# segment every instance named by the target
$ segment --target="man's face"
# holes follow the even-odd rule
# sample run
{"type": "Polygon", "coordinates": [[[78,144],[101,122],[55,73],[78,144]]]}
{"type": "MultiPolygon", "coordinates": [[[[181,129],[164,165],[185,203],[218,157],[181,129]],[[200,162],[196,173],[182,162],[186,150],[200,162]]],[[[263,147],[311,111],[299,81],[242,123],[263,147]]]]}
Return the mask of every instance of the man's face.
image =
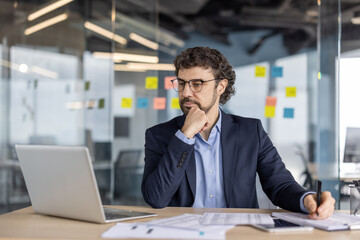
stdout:
{"type": "MultiPolygon", "coordinates": [[[[190,109],[196,105],[207,114],[211,109],[218,108],[219,104],[219,98],[222,92],[217,91],[216,81],[211,81],[203,83],[202,90],[199,92],[195,93],[190,89],[189,84],[185,84],[185,89],[181,92],[178,93],[179,97],[180,108],[186,116],[190,109]]],[[[192,68],[179,70],[178,74],[178,78],[185,81],[189,81],[193,79],[200,79],[204,81],[214,79],[214,76],[211,69],[207,69],[200,67],[194,67],[192,68]]]]}

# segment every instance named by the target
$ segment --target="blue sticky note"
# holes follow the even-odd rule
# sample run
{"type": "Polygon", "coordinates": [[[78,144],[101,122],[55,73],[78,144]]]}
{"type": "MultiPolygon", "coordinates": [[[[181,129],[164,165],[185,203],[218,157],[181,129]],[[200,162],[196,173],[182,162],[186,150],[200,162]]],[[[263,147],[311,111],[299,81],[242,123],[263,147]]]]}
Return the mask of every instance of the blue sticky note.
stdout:
{"type": "Polygon", "coordinates": [[[137,108],[140,109],[147,109],[148,107],[148,98],[138,98],[137,101],[137,108]]]}
{"type": "Polygon", "coordinates": [[[284,118],[294,118],[294,108],[284,108],[284,118]]]}
{"type": "Polygon", "coordinates": [[[271,71],[271,76],[274,77],[282,77],[283,75],[283,67],[277,66],[272,66],[271,71]]]}

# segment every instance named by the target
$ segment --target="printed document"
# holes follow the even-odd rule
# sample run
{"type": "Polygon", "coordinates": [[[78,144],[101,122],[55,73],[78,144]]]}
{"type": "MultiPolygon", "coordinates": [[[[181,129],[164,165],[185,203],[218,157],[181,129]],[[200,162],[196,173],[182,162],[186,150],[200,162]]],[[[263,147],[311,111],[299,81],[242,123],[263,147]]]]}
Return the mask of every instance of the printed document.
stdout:
{"type": "Polygon", "coordinates": [[[159,239],[163,238],[172,239],[215,239],[224,240],[226,237],[226,231],[234,226],[229,225],[227,226],[204,226],[199,223],[202,215],[194,214],[185,214],[177,216],[145,222],[125,223],[118,223],[102,234],[101,237],[106,238],[155,238],[159,239]]]}
{"type": "Polygon", "coordinates": [[[303,213],[295,213],[275,212],[271,215],[280,219],[300,225],[309,226],[313,226],[313,227],[328,231],[345,230],[360,229],[360,218],[352,215],[340,213],[333,213],[333,215],[327,219],[323,220],[315,220],[309,219],[308,215],[303,213]]]}
{"type": "Polygon", "coordinates": [[[201,224],[208,225],[259,225],[274,226],[274,222],[272,218],[269,214],[244,213],[215,213],[205,212],[200,220],[201,224]]]}

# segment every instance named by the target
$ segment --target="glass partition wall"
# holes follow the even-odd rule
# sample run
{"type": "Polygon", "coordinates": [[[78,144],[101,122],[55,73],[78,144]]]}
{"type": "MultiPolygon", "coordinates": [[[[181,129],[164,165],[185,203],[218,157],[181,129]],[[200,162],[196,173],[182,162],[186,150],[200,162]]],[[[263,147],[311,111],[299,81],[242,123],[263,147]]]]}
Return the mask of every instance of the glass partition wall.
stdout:
{"type": "MultiPolygon", "coordinates": [[[[207,35],[205,30],[187,29],[189,33],[187,39],[163,27],[162,21],[168,21],[162,14],[171,15],[170,4],[160,0],[141,1],[124,0],[10,1],[1,0],[0,5],[0,17],[2,24],[0,37],[0,206],[7,206],[6,211],[28,205],[29,202],[14,148],[14,144],[86,145],[91,155],[99,188],[104,204],[119,204],[144,205],[140,190],[143,167],[144,132],[147,128],[181,114],[176,93],[169,82],[174,76],[173,59],[182,49],[200,45],[219,49],[229,60],[237,74],[236,94],[223,108],[226,112],[248,117],[260,118],[288,168],[300,184],[313,191],[316,179],[322,180],[324,189],[330,191],[338,201],[337,208],[347,209],[347,183],[351,178],[342,177],[342,172],[358,168],[357,157],[345,158],[347,131],[355,131],[360,126],[356,110],[356,67],[358,56],[356,34],[344,34],[356,32],[356,23],[348,24],[357,18],[357,4],[338,0],[314,1],[302,18],[304,6],[293,1],[284,7],[290,7],[290,11],[263,11],[259,7],[244,6],[238,20],[245,27],[229,32],[228,45],[215,40],[207,35]],[[289,18],[288,14],[301,17],[301,22],[275,22],[280,29],[270,34],[271,14],[289,18]],[[251,14],[264,20],[261,24],[251,19],[251,14]]],[[[260,207],[272,207],[261,203],[263,197],[259,191],[260,207]]],[[[351,172],[347,176],[359,178],[358,173],[351,172]]],[[[173,18],[180,18],[178,13],[173,18]]]]}

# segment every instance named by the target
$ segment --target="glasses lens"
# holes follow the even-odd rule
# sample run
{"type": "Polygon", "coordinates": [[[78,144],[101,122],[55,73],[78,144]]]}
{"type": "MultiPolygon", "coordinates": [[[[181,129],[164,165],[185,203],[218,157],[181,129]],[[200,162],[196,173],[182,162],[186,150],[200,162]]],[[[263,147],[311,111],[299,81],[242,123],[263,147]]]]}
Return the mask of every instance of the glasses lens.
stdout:
{"type": "Polygon", "coordinates": [[[195,92],[200,92],[202,88],[202,81],[198,80],[192,80],[190,83],[192,91],[195,92]]]}
{"type": "Polygon", "coordinates": [[[184,90],[185,86],[186,82],[185,84],[185,81],[181,80],[177,80],[177,91],[181,92],[182,91],[184,90]]]}

